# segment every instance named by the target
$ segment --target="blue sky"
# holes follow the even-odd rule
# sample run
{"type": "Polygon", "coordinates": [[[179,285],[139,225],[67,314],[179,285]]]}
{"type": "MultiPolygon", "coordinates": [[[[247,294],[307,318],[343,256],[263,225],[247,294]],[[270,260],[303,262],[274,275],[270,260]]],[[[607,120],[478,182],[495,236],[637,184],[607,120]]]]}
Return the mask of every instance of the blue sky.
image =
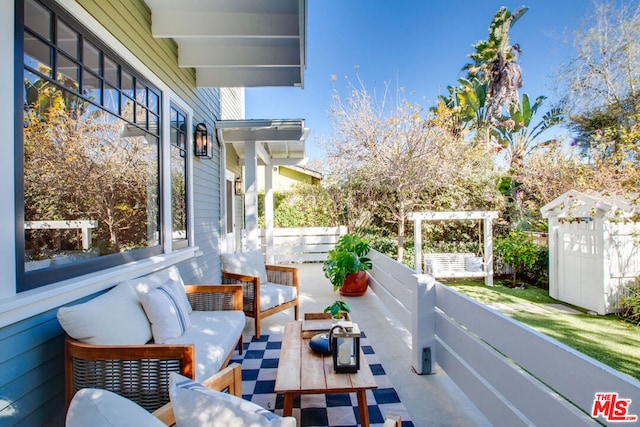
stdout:
{"type": "Polygon", "coordinates": [[[531,96],[548,95],[543,111],[549,108],[554,100],[552,73],[557,66],[570,58],[574,51],[566,42],[571,40],[573,31],[590,9],[590,0],[530,0],[529,4],[521,1],[465,0],[308,0],[307,65],[304,88],[252,88],[246,90],[246,118],[262,119],[303,118],[311,131],[307,144],[307,157],[319,159],[325,155],[317,142],[332,132],[327,116],[333,88],[340,90],[345,88],[345,76],[355,80],[355,66],[368,89],[382,88],[385,81],[397,82],[409,92],[416,91],[412,100],[428,108],[433,105],[439,94],[445,94],[447,85],[457,85],[457,79],[464,76],[460,69],[467,62],[474,43],[487,38],[489,22],[500,7],[505,6],[513,11],[524,4],[530,8],[511,30],[511,42],[520,44],[523,52],[520,61],[523,72],[523,91],[531,96]],[[331,75],[337,75],[337,82],[331,82],[331,75]]]}

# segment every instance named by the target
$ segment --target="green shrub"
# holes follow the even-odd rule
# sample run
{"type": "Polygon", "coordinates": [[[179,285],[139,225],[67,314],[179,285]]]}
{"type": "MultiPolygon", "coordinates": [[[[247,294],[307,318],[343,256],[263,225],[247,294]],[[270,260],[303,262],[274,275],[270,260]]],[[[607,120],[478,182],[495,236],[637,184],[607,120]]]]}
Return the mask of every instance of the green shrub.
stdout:
{"type": "Polygon", "coordinates": [[[494,248],[496,255],[503,262],[512,266],[514,271],[513,274],[512,287],[515,287],[517,283],[517,274],[524,269],[531,269],[538,258],[538,249],[530,233],[519,231],[512,231],[507,235],[496,238],[494,244],[494,248]]]}
{"type": "Polygon", "coordinates": [[[620,315],[626,319],[634,323],[640,324],[640,277],[635,279],[633,284],[627,287],[628,296],[621,299],[619,302],[621,309],[620,315]]]}

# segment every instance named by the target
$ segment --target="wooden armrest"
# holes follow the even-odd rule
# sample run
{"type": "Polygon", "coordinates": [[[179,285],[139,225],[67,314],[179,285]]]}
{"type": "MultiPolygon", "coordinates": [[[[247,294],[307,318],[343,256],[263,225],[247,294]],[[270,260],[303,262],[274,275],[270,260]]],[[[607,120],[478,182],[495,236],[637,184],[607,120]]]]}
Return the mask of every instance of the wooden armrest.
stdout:
{"type": "Polygon", "coordinates": [[[271,270],[289,272],[297,272],[298,268],[297,267],[293,267],[280,265],[265,265],[265,266],[267,270],[271,270]]]}
{"type": "Polygon", "coordinates": [[[243,291],[241,285],[185,285],[185,290],[188,295],[190,294],[194,296],[199,293],[202,294],[227,293],[232,294],[233,301],[232,308],[234,310],[243,310],[243,291]]]}
{"type": "MultiPolygon", "coordinates": [[[[242,398],[242,384],[241,367],[238,363],[233,363],[226,368],[220,371],[202,383],[205,386],[210,389],[218,391],[223,391],[227,390],[229,394],[242,398]]],[[[157,418],[168,426],[175,424],[175,418],[171,403],[166,404],[152,413],[157,418]]]]}
{"type": "Polygon", "coordinates": [[[384,421],[383,427],[401,427],[402,425],[402,421],[400,416],[398,415],[392,414],[388,414],[385,418],[385,423],[384,421]]]}

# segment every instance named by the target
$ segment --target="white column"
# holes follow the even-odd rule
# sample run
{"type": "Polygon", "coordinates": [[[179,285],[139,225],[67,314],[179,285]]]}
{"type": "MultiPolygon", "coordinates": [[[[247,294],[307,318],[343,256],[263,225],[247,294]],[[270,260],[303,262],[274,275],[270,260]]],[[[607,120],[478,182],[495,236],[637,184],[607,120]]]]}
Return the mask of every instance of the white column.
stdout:
{"type": "Polygon", "coordinates": [[[417,218],[414,221],[414,262],[415,264],[414,269],[417,274],[422,274],[423,272],[422,240],[421,225],[421,220],[417,218]]]}
{"type": "Polygon", "coordinates": [[[484,252],[485,258],[484,260],[485,264],[484,268],[486,273],[485,278],[485,286],[493,286],[494,265],[493,252],[492,229],[492,218],[489,214],[483,218],[484,230],[484,252]]]}
{"type": "Polygon", "coordinates": [[[274,206],[273,183],[273,166],[268,163],[265,167],[265,204],[264,208],[265,218],[265,235],[266,257],[266,264],[275,264],[274,251],[274,206]]]}
{"type": "Polygon", "coordinates": [[[548,235],[549,265],[549,296],[556,299],[559,299],[558,273],[559,257],[560,257],[559,246],[560,229],[558,217],[554,215],[549,217],[548,235]]]}
{"type": "Polygon", "coordinates": [[[419,374],[430,374],[435,373],[436,356],[435,351],[435,315],[436,293],[436,282],[434,278],[429,275],[420,274],[416,276],[416,286],[414,298],[411,299],[412,303],[411,310],[412,315],[411,326],[412,354],[412,366],[415,372],[419,374]]]}
{"type": "Polygon", "coordinates": [[[247,250],[254,250],[259,248],[258,212],[257,169],[257,153],[255,141],[245,141],[245,195],[244,199],[245,207],[246,238],[247,250]]]}

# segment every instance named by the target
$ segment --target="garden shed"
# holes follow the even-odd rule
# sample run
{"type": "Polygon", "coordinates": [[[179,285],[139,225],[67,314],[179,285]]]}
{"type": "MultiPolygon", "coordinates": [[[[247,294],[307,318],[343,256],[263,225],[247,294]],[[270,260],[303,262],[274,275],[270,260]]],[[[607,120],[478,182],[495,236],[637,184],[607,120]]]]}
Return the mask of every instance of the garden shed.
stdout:
{"type": "Polygon", "coordinates": [[[548,219],[549,227],[549,293],[551,297],[598,313],[602,315],[616,311],[618,301],[625,294],[625,286],[640,275],[640,223],[633,220],[637,218],[636,195],[624,196],[611,193],[590,191],[586,192],[570,190],[541,208],[542,216],[548,219]]]}

